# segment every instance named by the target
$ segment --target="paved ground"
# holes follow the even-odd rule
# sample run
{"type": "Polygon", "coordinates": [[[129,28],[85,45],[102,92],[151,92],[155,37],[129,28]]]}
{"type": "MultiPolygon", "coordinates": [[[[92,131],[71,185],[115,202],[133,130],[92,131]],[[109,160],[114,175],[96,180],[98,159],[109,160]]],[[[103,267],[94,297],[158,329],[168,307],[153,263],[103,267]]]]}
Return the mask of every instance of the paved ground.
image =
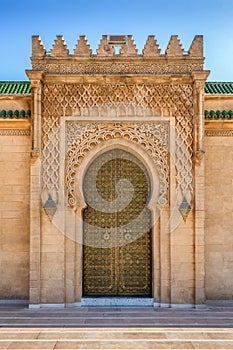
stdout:
{"type": "Polygon", "coordinates": [[[0,307],[0,349],[101,349],[226,349],[233,349],[233,308],[208,308],[204,310],[183,310],[147,308],[86,308],[64,309],[48,309],[30,310],[26,308],[0,307]]]}

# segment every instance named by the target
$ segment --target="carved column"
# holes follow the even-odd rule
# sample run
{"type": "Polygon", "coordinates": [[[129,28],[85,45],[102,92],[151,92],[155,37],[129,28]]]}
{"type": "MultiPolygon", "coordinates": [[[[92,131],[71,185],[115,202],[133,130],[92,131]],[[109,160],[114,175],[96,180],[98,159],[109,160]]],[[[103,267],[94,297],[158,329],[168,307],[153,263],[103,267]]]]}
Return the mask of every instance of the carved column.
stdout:
{"type": "Polygon", "coordinates": [[[193,73],[194,83],[194,103],[195,109],[194,128],[195,132],[194,155],[194,178],[195,184],[194,188],[195,194],[195,230],[194,235],[195,248],[194,252],[195,270],[195,304],[197,308],[202,306],[205,302],[205,237],[204,233],[205,227],[205,195],[204,191],[205,185],[204,153],[204,142],[203,144],[204,136],[204,115],[203,111],[204,101],[204,87],[205,81],[208,76],[209,72],[197,72],[193,73]]]}
{"type": "Polygon", "coordinates": [[[30,307],[39,307],[40,301],[40,249],[41,217],[41,145],[41,90],[42,72],[37,72],[27,71],[27,74],[31,82],[32,88],[32,147],[31,158],[30,181],[30,282],[29,301],[30,307]]]}

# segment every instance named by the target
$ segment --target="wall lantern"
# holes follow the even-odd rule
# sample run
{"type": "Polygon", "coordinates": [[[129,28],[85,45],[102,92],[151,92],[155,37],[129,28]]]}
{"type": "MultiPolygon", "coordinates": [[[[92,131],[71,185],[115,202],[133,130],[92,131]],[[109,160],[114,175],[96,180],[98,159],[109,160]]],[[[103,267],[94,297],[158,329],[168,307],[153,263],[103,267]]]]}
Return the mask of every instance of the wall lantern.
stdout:
{"type": "Polygon", "coordinates": [[[187,200],[185,196],[184,195],[183,200],[179,207],[179,210],[183,218],[184,222],[186,222],[188,216],[190,211],[191,211],[191,207],[187,200]]]}
{"type": "Polygon", "coordinates": [[[43,207],[46,213],[52,222],[52,219],[57,209],[56,203],[55,203],[50,194],[49,193],[48,198],[43,207]]]}

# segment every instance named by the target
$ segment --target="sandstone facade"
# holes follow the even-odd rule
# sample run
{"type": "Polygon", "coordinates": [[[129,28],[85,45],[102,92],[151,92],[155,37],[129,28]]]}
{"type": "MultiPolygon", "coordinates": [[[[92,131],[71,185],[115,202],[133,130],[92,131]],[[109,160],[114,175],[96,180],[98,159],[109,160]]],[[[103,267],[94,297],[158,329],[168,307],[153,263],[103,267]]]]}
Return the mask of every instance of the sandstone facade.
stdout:
{"type": "Polygon", "coordinates": [[[116,37],[103,36],[95,56],[85,37],[80,36],[73,55],[70,54],[63,37],[58,36],[50,53],[47,53],[40,38],[32,37],[32,70],[27,71],[30,83],[16,83],[15,91],[12,83],[3,83],[0,98],[0,132],[1,202],[0,206],[1,234],[1,246],[0,267],[2,279],[0,286],[0,299],[27,299],[32,307],[51,304],[66,306],[80,305],[83,297],[83,267],[84,263],[83,246],[83,212],[87,205],[83,184],[86,173],[92,161],[106,152],[115,149],[127,151],[141,161],[147,170],[152,191],[147,206],[151,213],[151,298],[156,306],[202,306],[207,299],[231,300],[233,294],[232,277],[233,263],[232,259],[233,185],[233,126],[232,122],[233,98],[233,88],[230,83],[206,83],[209,72],[204,70],[203,45],[201,36],[195,36],[187,54],[183,49],[177,36],[172,36],[163,55],[154,37],[149,36],[141,55],[137,51],[132,36],[116,37]],[[122,40],[120,53],[115,55],[114,40],[122,40]]]}

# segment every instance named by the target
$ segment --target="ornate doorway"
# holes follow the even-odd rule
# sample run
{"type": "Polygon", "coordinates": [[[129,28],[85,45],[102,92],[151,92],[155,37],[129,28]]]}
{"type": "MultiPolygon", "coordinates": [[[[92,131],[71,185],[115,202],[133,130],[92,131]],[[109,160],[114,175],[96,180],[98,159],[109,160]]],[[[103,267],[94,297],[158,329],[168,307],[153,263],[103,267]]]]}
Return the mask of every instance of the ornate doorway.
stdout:
{"type": "Polygon", "coordinates": [[[114,149],[104,153],[96,158],[90,165],[84,177],[84,195],[87,206],[83,213],[84,224],[83,247],[83,296],[151,296],[151,214],[147,206],[151,193],[149,176],[146,169],[140,160],[130,153],[120,149],[114,149]]]}

